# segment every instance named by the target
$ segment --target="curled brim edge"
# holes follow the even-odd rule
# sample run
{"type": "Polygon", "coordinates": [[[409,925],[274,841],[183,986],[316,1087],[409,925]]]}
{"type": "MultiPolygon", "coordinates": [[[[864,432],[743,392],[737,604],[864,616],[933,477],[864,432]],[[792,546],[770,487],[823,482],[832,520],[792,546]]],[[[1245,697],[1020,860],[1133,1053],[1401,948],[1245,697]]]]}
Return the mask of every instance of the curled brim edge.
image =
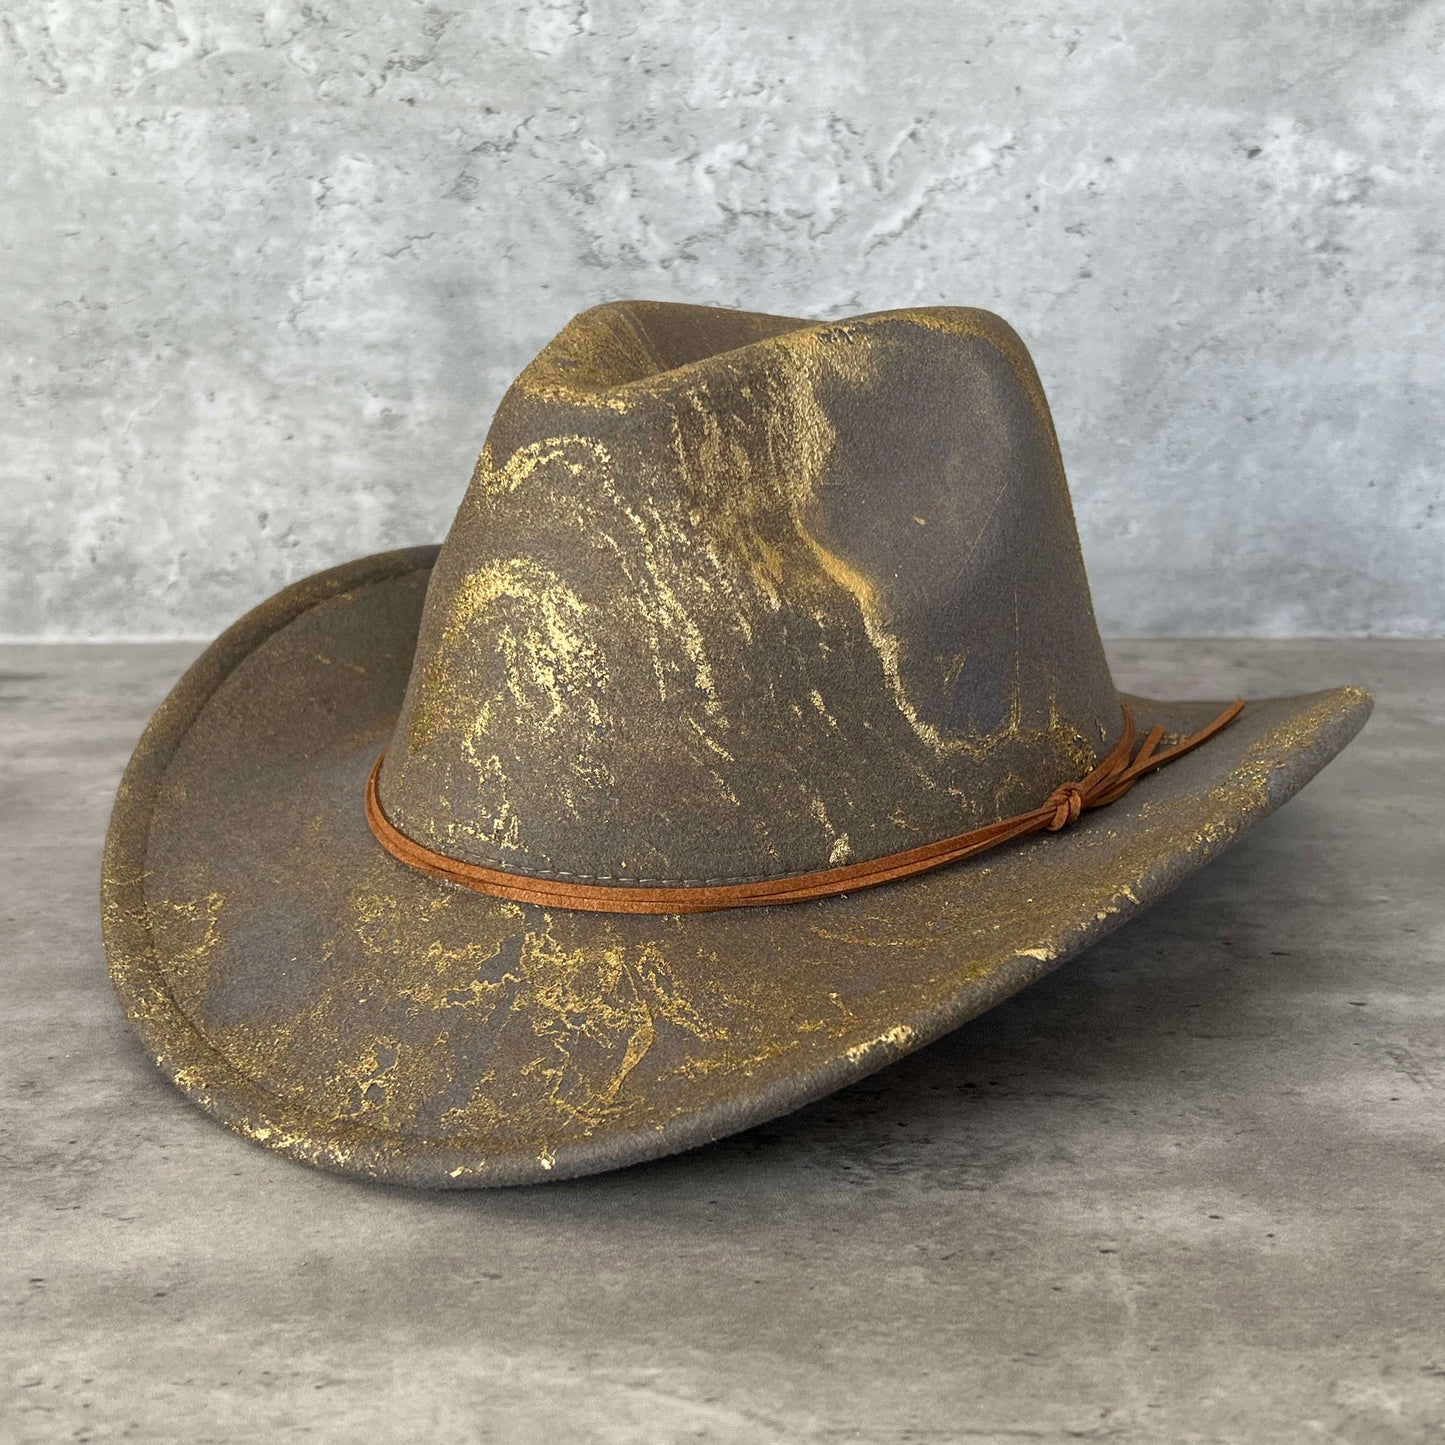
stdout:
{"type": "MultiPolygon", "coordinates": [[[[387,1182],[434,1187],[472,1187],[558,1180],[661,1157],[718,1139],[799,1108],[879,1069],[961,1025],[1056,967],[1169,891],[1305,785],[1358,731],[1370,713],[1371,697],[1358,687],[1250,703],[1245,717],[1197,753],[1175,764],[1173,788],[1194,789],[1199,798],[1218,798],[1217,818],[1157,859],[1121,878],[1109,908],[1081,907],[1070,921],[1005,941],[994,964],[969,974],[965,985],[920,996],[914,1009],[894,1007],[890,1023],[771,1077],[736,1077],[703,1105],[640,1123],[605,1126],[544,1145],[497,1148],[486,1138],[419,1138],[374,1131],[364,1121],[318,1118],[234,1064],[173,996],[146,897],[147,861],[157,800],[172,758],[209,701],[235,669],[273,636],[318,605],[397,578],[429,570],[438,548],[423,547],[363,558],[303,580],[268,599],[221,635],[181,678],[146,728],[120,784],[106,845],[102,885],[104,939],[113,981],[130,1023],[162,1073],[194,1103],[235,1132],[293,1159],[332,1171],[387,1182]],[[1247,776],[1247,789],[1226,785],[1247,776]]],[[[1090,829],[1145,829],[1149,800],[1126,800],[1025,851],[1008,868],[993,871],[999,888],[1016,887],[1025,876],[1045,885],[1075,850],[1090,848],[1090,829]]],[[[899,910],[927,908],[953,870],[942,870],[927,889],[896,894],[899,910]]],[[[804,921],[833,905],[825,901],[766,911],[804,921]]]]}

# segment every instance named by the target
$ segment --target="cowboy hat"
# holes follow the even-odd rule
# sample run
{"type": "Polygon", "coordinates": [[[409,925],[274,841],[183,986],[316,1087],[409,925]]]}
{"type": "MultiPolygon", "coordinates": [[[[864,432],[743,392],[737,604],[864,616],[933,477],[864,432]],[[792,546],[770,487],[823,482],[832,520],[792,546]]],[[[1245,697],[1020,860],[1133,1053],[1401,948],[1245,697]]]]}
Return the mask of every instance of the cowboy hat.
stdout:
{"type": "Polygon", "coordinates": [[[1118,695],[1100,647],[1053,423],[1026,348],[997,316],[961,307],[893,311],[830,323],[678,305],[621,302],[581,313],[529,365],[503,399],[446,542],[354,561],[284,589],[231,626],[182,678],[150,723],[121,782],[102,879],[106,947],[118,996],[146,1048],[184,1094],[235,1131],[293,1158],[346,1173],[423,1186],[508,1184],[585,1174],[687,1148],[784,1113],[877,1069],[1004,999],[1158,898],[1305,784],[1363,725],[1371,699],[1356,687],[1240,703],[1172,703],[1118,695]]]}

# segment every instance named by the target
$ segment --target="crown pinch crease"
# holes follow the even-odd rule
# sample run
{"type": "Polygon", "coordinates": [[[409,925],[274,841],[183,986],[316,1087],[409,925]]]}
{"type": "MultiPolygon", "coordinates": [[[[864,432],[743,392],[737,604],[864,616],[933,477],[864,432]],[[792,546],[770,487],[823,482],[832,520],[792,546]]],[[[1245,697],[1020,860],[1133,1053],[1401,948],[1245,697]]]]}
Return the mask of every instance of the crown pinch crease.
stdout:
{"type": "Polygon", "coordinates": [[[387,817],[378,797],[378,779],[385,752],[376,759],[365,789],[365,813],[372,832],[387,852],[403,863],[435,877],[482,894],[545,907],[625,914],[674,915],[810,901],[891,882],[966,859],[1039,831],[1056,832],[1078,820],[1083,812],[1110,804],[1124,795],[1147,773],[1175,761],[1216,735],[1243,711],[1244,701],[1238,698],[1210,722],[1163,752],[1157,751],[1165,730],[1155,725],[1135,753],[1136,727],[1132,711],[1123,704],[1124,728],[1117,745],[1085,778],[1057,786],[1039,806],[974,830],[919,847],[836,868],[733,883],[668,886],[580,883],[510,872],[456,860],[428,848],[401,832],[387,817]]]}

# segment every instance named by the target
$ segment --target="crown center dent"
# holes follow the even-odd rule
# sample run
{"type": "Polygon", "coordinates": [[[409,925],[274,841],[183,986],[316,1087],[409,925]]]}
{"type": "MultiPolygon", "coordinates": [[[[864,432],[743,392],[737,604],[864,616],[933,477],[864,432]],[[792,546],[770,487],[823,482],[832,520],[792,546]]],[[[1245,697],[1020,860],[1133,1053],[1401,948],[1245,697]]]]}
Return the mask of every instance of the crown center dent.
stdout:
{"type": "MultiPolygon", "coordinates": [[[[1022,812],[1088,769],[1117,733],[1119,709],[1097,637],[1062,469],[1037,380],[1016,336],[987,314],[939,308],[782,332],[657,373],[655,360],[697,351],[698,318],[656,307],[647,320],[654,375],[638,377],[634,353],[613,392],[563,395],[545,352],[506,396],[433,578],[407,695],[379,792],[396,825],[434,850],[470,862],[545,876],[694,883],[812,871],[894,852],[1022,812]]],[[[552,344],[604,376],[618,331],[584,327],[552,344]]]]}

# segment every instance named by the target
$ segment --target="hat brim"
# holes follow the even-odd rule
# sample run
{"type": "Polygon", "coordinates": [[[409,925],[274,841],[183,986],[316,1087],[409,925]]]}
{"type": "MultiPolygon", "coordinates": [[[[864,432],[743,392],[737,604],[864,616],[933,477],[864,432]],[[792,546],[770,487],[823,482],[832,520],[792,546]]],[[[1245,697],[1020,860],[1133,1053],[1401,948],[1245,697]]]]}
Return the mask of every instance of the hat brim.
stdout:
{"type": "MultiPolygon", "coordinates": [[[[288,587],[237,622],[186,672],[148,726],[125,774],[110,825],[103,876],[104,936],[114,984],[132,1025],[164,1074],[192,1101],[243,1136],[312,1165],[384,1181],[439,1187],[516,1184],[597,1172],[701,1145],[807,1104],[935,1039],[1032,982],[1166,893],[1302,787],[1363,726],[1372,700],[1357,688],[1251,702],[1223,734],[1073,826],[907,881],[818,902],[674,918],[551,911],[474,894],[405,867],[376,844],[363,815],[363,785],[400,708],[435,547],[364,558],[288,587]]],[[[1188,732],[1219,712],[1220,702],[1170,704],[1130,698],[1141,726],[1188,732]]]]}

